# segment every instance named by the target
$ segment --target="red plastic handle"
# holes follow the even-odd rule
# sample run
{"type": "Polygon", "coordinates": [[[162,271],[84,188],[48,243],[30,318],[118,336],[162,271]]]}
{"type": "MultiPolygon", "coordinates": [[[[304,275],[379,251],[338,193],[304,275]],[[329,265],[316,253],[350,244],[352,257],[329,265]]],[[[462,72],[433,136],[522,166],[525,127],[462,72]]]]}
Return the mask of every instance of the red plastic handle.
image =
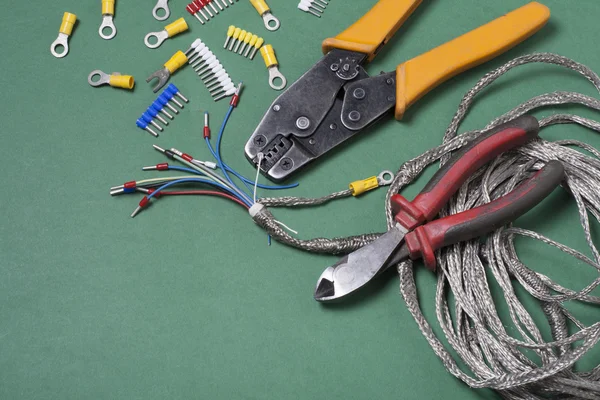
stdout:
{"type": "Polygon", "coordinates": [[[539,131],[538,120],[531,116],[522,116],[499,126],[482,135],[456,153],[448,163],[438,171],[415,199],[411,202],[399,194],[393,196],[391,200],[392,208],[395,214],[395,220],[407,229],[411,230],[434,218],[450,198],[467,179],[482,166],[502,153],[519,146],[536,137],[539,131]]]}
{"type": "Polygon", "coordinates": [[[545,167],[505,196],[473,209],[430,222],[417,228],[405,236],[405,241],[411,259],[423,258],[425,264],[430,270],[435,270],[436,261],[434,251],[452,244],[473,239],[483,235],[511,222],[531,209],[552,192],[564,178],[564,166],[558,161],[549,161],[545,167]]]}

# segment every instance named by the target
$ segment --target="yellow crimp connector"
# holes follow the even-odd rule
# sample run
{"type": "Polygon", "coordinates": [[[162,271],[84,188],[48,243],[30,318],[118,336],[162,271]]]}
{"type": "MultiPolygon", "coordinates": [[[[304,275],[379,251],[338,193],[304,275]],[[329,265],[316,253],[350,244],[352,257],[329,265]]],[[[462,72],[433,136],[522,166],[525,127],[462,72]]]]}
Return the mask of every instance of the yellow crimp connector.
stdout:
{"type": "Polygon", "coordinates": [[[264,46],[260,48],[260,51],[265,63],[266,67],[269,68],[273,66],[277,66],[278,62],[273,48],[271,44],[264,46]]]}
{"type": "Polygon", "coordinates": [[[135,81],[133,76],[125,75],[111,75],[110,77],[109,84],[111,87],[115,87],[127,89],[131,90],[134,87],[135,81]]]}
{"type": "Polygon", "coordinates": [[[102,0],[102,14],[105,15],[114,15],[115,4],[115,0],[102,0]]]}
{"type": "Polygon", "coordinates": [[[261,16],[267,12],[270,12],[270,8],[264,0],[250,0],[251,3],[256,10],[261,16]]]}
{"type": "Polygon", "coordinates": [[[232,36],[234,40],[237,40],[238,39],[240,34],[242,30],[241,28],[236,28],[235,27],[234,32],[232,36]]]}
{"type": "Polygon", "coordinates": [[[250,40],[249,44],[250,48],[255,46],[254,45],[257,43],[258,39],[258,36],[254,34],[253,34],[250,40]]]}
{"type": "Polygon", "coordinates": [[[59,32],[69,36],[71,35],[74,25],[77,20],[77,16],[74,14],[67,12],[65,12],[63,16],[62,22],[60,26],[59,32]]]}
{"type": "Polygon", "coordinates": [[[247,34],[247,31],[245,30],[241,30],[241,31],[238,38],[237,39],[241,42],[243,42],[247,34]]]}
{"type": "Polygon", "coordinates": [[[227,32],[227,37],[232,37],[236,28],[234,25],[230,25],[227,32]]]}
{"type": "Polygon", "coordinates": [[[168,35],[168,37],[172,37],[178,34],[187,30],[188,30],[188,25],[184,18],[183,17],[166,26],[165,29],[168,35]]]}
{"type": "Polygon", "coordinates": [[[164,66],[171,74],[173,73],[188,62],[188,59],[186,55],[181,51],[176,51],[178,52],[174,54],[172,58],[165,63],[164,66]]]}
{"type": "Polygon", "coordinates": [[[379,181],[377,176],[373,176],[366,179],[355,181],[349,184],[349,188],[352,192],[352,196],[356,197],[368,191],[375,189],[379,187],[379,181]]]}

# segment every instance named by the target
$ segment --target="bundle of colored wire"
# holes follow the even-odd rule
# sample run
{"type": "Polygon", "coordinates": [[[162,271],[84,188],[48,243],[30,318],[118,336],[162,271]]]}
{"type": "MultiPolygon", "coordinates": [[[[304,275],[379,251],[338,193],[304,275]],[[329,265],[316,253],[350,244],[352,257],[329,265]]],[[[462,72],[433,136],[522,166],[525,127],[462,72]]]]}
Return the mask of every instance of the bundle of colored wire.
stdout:
{"type": "MultiPolygon", "coordinates": [[[[485,244],[476,240],[452,246],[437,253],[437,271],[436,315],[446,338],[445,343],[437,337],[421,310],[411,260],[397,265],[400,278],[400,291],[421,332],[449,372],[473,388],[492,388],[506,399],[537,399],[560,398],[599,399],[600,395],[600,364],[586,371],[574,367],[575,363],[591,351],[600,339],[600,320],[586,327],[567,306],[572,302],[599,305],[600,298],[590,294],[600,283],[600,278],[594,279],[581,290],[568,289],[544,274],[529,268],[519,259],[513,243],[516,236],[535,239],[560,250],[593,269],[596,274],[600,269],[600,254],[591,237],[589,216],[600,222],[600,152],[591,146],[576,140],[547,141],[540,138],[514,151],[503,155],[479,172],[477,177],[463,185],[442,214],[453,214],[470,209],[504,195],[549,160],[559,160],[564,164],[566,178],[562,185],[575,201],[580,215],[580,222],[591,257],[535,232],[514,227],[504,227],[489,235],[485,244]],[[545,341],[542,331],[521,301],[520,292],[527,292],[537,303],[546,319],[553,340],[545,341]],[[510,312],[510,321],[499,316],[490,288],[493,281],[501,289],[510,312]]],[[[535,97],[496,119],[480,131],[468,132],[457,136],[458,128],[478,93],[513,68],[530,63],[547,63],[573,70],[586,77],[600,93],[600,77],[587,67],[559,55],[544,53],[520,57],[485,75],[464,97],[444,136],[443,144],[403,164],[400,168],[388,192],[385,210],[389,229],[394,223],[389,198],[413,181],[427,166],[437,161],[446,162],[452,151],[459,149],[482,133],[500,124],[541,107],[574,103],[600,111],[600,100],[574,92],[554,92],[535,97]]],[[[301,240],[293,237],[275,223],[272,214],[264,207],[253,212],[253,219],[278,241],[309,251],[335,253],[352,251],[374,240],[380,234],[366,234],[346,238],[301,240]]],[[[600,133],[600,122],[573,115],[557,114],[540,120],[541,128],[556,124],[577,124],[600,133]]],[[[569,266],[575,272],[583,264],[575,263],[569,266]]],[[[311,205],[310,199],[302,199],[302,205],[311,205]]],[[[328,197],[314,200],[314,204],[322,203],[328,197]]],[[[287,198],[288,204],[299,199],[287,198]]]]}
{"type": "Polygon", "coordinates": [[[297,184],[275,186],[258,184],[258,173],[255,181],[251,181],[240,174],[223,161],[220,153],[220,149],[224,131],[231,114],[238,103],[242,84],[240,83],[231,101],[230,106],[222,123],[219,132],[215,149],[213,149],[210,140],[210,130],[208,126],[208,113],[205,113],[205,124],[203,132],[207,145],[217,162],[223,174],[222,178],[206,166],[206,162],[199,162],[187,154],[182,153],[175,149],[166,150],[154,145],[153,147],[168,157],[181,163],[187,167],[172,166],[166,164],[159,164],[155,167],[145,167],[144,170],[156,169],[165,170],[174,170],[202,176],[202,178],[194,178],[187,176],[151,179],[133,182],[111,188],[111,195],[140,191],[147,194],[140,202],[138,206],[131,215],[133,217],[150,204],[150,200],[161,195],[202,195],[219,196],[235,202],[249,209],[256,201],[256,187],[273,190],[292,188],[298,186],[297,184]],[[174,186],[191,183],[198,183],[215,187],[221,191],[194,190],[190,191],[164,191],[174,186]],[[236,185],[229,175],[229,172],[245,184],[250,193],[246,192],[236,185]],[[254,187],[249,186],[251,183],[254,187]]]}

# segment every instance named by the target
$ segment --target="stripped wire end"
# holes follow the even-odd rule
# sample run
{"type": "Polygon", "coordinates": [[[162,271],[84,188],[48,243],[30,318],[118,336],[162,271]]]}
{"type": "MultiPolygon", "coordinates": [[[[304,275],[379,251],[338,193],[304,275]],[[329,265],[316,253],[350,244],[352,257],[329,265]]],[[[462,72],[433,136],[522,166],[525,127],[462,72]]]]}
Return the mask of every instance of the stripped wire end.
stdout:
{"type": "Polygon", "coordinates": [[[153,148],[160,152],[172,160],[174,155],[172,151],[168,150],[166,150],[156,145],[153,145],[153,148]]]}
{"type": "Polygon", "coordinates": [[[138,207],[136,207],[136,208],[131,215],[131,218],[134,218],[141,210],[149,205],[149,200],[147,196],[144,196],[140,202],[139,203],[138,207]]]}
{"type": "Polygon", "coordinates": [[[240,82],[237,87],[235,92],[230,102],[230,106],[235,107],[237,107],[239,100],[241,91],[243,86],[243,82],[240,82]]]}

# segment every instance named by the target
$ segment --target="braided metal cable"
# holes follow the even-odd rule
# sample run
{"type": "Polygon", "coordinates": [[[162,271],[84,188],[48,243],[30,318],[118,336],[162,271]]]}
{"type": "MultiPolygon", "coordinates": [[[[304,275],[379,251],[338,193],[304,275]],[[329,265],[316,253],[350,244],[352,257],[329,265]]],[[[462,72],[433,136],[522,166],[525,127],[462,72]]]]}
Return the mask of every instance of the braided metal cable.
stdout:
{"type": "MultiPolygon", "coordinates": [[[[473,388],[493,388],[505,399],[528,399],[565,398],[600,399],[600,364],[587,371],[575,370],[574,365],[600,341],[600,321],[586,327],[567,307],[569,301],[595,305],[600,304],[600,298],[590,294],[600,285],[599,277],[580,290],[566,288],[541,272],[533,270],[520,261],[514,246],[515,237],[534,239],[574,257],[578,262],[568,266],[575,272],[586,266],[600,272],[600,254],[593,242],[590,227],[590,217],[600,222],[600,152],[591,146],[575,140],[548,141],[539,138],[514,151],[506,153],[479,171],[463,185],[440,214],[447,215],[471,209],[506,194],[550,160],[559,160],[564,164],[566,177],[562,186],[572,197],[578,210],[590,257],[535,232],[514,227],[502,227],[488,236],[484,244],[476,240],[451,246],[437,253],[438,279],[435,302],[436,316],[452,353],[436,335],[421,311],[411,261],[400,263],[397,267],[400,279],[400,291],[407,307],[427,341],[450,373],[473,388]],[[545,341],[542,332],[517,295],[518,285],[537,300],[552,335],[552,342],[545,341]],[[490,287],[491,282],[500,289],[504,297],[503,304],[508,307],[510,321],[500,318],[490,287]]],[[[457,135],[459,126],[472,104],[476,95],[513,68],[530,63],[552,64],[575,71],[585,77],[600,91],[600,77],[584,65],[556,54],[544,53],[519,57],[485,75],[463,98],[444,136],[442,144],[401,165],[387,193],[385,207],[388,229],[394,224],[390,198],[414,180],[429,165],[435,162],[447,163],[452,151],[460,148],[485,131],[540,107],[574,103],[600,111],[600,100],[573,92],[554,92],[535,97],[495,119],[483,129],[457,135]]],[[[302,240],[292,237],[279,226],[266,207],[252,218],[278,241],[312,252],[340,253],[352,251],[376,239],[380,234],[360,235],[346,238],[302,240]]],[[[573,115],[557,114],[541,119],[540,127],[558,124],[578,124],[600,133],[600,122],[573,115]]],[[[302,205],[311,205],[311,199],[301,199],[302,205]]],[[[275,200],[269,199],[262,204],[280,204],[275,200]]]]}

